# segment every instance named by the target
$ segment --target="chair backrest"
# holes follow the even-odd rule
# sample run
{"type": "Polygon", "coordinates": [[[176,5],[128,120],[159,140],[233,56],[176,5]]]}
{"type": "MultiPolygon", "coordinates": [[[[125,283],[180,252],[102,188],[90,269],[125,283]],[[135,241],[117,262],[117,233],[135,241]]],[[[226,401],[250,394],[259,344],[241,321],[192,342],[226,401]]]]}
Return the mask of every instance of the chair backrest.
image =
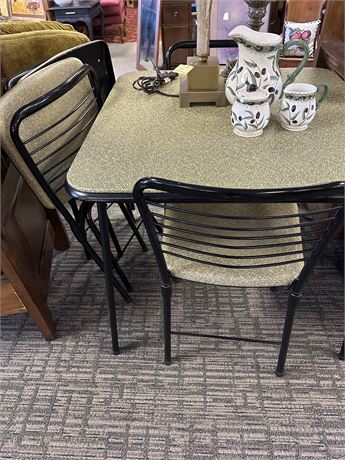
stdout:
{"type": "Polygon", "coordinates": [[[102,104],[97,85],[97,79],[92,68],[75,58],[69,58],[50,65],[36,72],[24,80],[20,82],[0,99],[0,131],[3,149],[45,207],[60,209],[62,204],[71,200],[64,188],[66,174],[74,158],[82,144],[96,117],[102,104]]]}
{"type": "MultiPolygon", "coordinates": [[[[1,78],[7,80],[18,73],[51,57],[58,53],[89,41],[87,36],[74,30],[72,27],[65,31],[57,22],[55,29],[43,28],[44,22],[42,20],[42,30],[31,30],[28,25],[28,32],[0,34],[0,45],[1,51],[0,55],[1,61],[1,78]]],[[[16,23],[12,23],[14,30],[16,30],[16,23]]],[[[52,24],[48,22],[48,25],[52,24]]]]}
{"type": "MultiPolygon", "coordinates": [[[[158,178],[145,178],[138,181],[134,188],[134,196],[150,239],[160,271],[163,283],[169,283],[170,277],[164,255],[215,267],[237,269],[258,269],[299,263],[303,267],[299,277],[302,282],[344,220],[344,182],[297,189],[267,190],[244,190],[212,188],[180,183],[158,178]],[[294,214],[285,214],[282,204],[297,203],[303,201],[331,202],[327,209],[315,211],[301,211],[296,205],[294,214]],[[241,203],[258,203],[256,215],[245,213],[245,207],[241,210],[241,203]],[[267,215],[259,204],[276,203],[274,214],[267,215]],[[213,207],[207,206],[200,206],[200,203],[211,203],[213,207]],[[225,203],[233,203],[227,207],[219,205],[225,203]],[[341,202],[336,205],[330,204],[337,200],[341,202]],[[250,256],[245,254],[250,249],[250,256]]],[[[272,212],[272,206],[267,208],[272,212]]]]}
{"type": "MultiPolygon", "coordinates": [[[[170,70],[171,68],[172,56],[175,51],[179,49],[196,49],[196,40],[181,40],[183,41],[178,41],[171,45],[167,51],[165,59],[166,69],[170,70]]],[[[210,40],[209,45],[210,48],[237,48],[238,46],[237,42],[233,40],[227,39],[220,39],[218,40],[210,40]]]]}
{"type": "Polygon", "coordinates": [[[78,59],[84,64],[88,64],[92,66],[97,76],[102,101],[104,102],[115,83],[115,77],[108,45],[103,40],[97,40],[74,47],[57,54],[46,61],[42,62],[27,69],[17,74],[10,79],[5,86],[5,91],[6,91],[14,87],[18,81],[31,75],[35,72],[55,62],[57,62],[70,57],[74,57],[78,59]]]}

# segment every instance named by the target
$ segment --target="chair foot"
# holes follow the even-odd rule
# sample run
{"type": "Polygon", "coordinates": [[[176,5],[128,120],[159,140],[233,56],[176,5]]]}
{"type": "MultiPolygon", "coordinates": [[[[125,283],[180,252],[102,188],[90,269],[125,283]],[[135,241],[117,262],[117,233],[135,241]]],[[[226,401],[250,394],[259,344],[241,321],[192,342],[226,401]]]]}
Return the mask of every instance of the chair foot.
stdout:
{"type": "Polygon", "coordinates": [[[165,359],[164,362],[165,365],[171,365],[171,358],[169,359],[165,359]]]}
{"type": "Polygon", "coordinates": [[[283,377],[285,365],[290,339],[295,313],[299,299],[301,295],[300,292],[297,296],[292,290],[289,296],[288,305],[281,344],[279,354],[278,360],[275,373],[279,377],[283,377]]]}
{"type": "Polygon", "coordinates": [[[278,377],[283,377],[284,375],[284,370],[282,371],[278,371],[276,368],[275,373],[275,375],[278,377]]]}

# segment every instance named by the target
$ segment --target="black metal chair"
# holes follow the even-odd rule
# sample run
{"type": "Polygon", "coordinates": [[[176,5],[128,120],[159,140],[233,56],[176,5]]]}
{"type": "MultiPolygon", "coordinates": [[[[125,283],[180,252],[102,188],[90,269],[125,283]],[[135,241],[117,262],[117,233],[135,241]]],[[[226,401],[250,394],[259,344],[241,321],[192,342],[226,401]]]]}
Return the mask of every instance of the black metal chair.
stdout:
{"type": "Polygon", "coordinates": [[[89,64],[93,69],[97,76],[100,94],[102,102],[104,102],[116,81],[109,49],[107,43],[101,40],[96,40],[91,42],[68,49],[58,54],[43,62],[22,71],[12,77],[6,84],[4,88],[5,92],[14,87],[20,79],[30,76],[33,73],[51,64],[73,56],[78,59],[84,64],[89,64]]]}
{"type": "MultiPolygon", "coordinates": [[[[68,49],[54,56],[49,59],[20,72],[11,78],[5,85],[4,90],[6,92],[12,88],[22,79],[29,77],[34,73],[54,63],[70,57],[74,57],[78,59],[84,64],[90,64],[96,74],[102,102],[104,103],[108,96],[116,81],[108,45],[102,40],[96,40],[91,42],[68,49]]],[[[129,215],[130,219],[129,223],[131,226],[134,219],[133,211],[135,205],[126,203],[126,219],[129,215]]],[[[70,204],[75,214],[75,201],[73,198],[70,204]]],[[[91,217],[91,212],[86,209],[86,213],[89,221],[91,217]]],[[[116,247],[116,241],[113,231],[111,235],[113,241],[116,247]]],[[[145,251],[147,249],[142,239],[140,243],[145,251]]],[[[86,217],[83,215],[82,225],[86,217]]],[[[111,226],[109,226],[111,231],[111,226]]]]}
{"type": "MultiPolygon", "coordinates": [[[[81,222],[87,218],[87,214],[91,207],[84,201],[78,209],[76,202],[72,214],[66,206],[70,199],[65,189],[65,180],[69,168],[93,123],[102,105],[96,74],[88,64],[82,64],[77,58],[68,58],[62,61],[54,63],[20,82],[0,99],[0,132],[2,140],[2,146],[10,159],[42,203],[48,209],[56,209],[61,213],[79,242],[83,245],[84,249],[103,271],[104,262],[87,240],[85,229],[81,222]]],[[[123,251],[123,247],[121,252],[112,257],[112,264],[123,284],[113,277],[113,283],[119,292],[128,303],[132,300],[124,286],[130,291],[131,286],[118,261],[123,251]]],[[[115,312],[109,310],[112,335],[114,335],[114,324],[115,312]]],[[[137,226],[131,225],[135,235],[139,235],[137,226]]],[[[96,229],[95,234],[97,239],[99,233],[96,229]]]]}
{"type": "MultiPolygon", "coordinates": [[[[171,70],[171,66],[172,56],[175,51],[179,49],[196,49],[196,40],[181,40],[183,41],[178,41],[171,45],[167,51],[165,59],[166,69],[171,70]]],[[[209,40],[209,48],[237,48],[238,46],[237,42],[233,40],[227,39],[221,39],[217,40],[209,40]]]]}
{"type": "MultiPolygon", "coordinates": [[[[213,335],[171,331],[171,309],[172,281],[176,278],[219,285],[253,287],[289,286],[289,294],[285,325],[281,342],[267,342],[281,344],[276,371],[277,376],[283,375],[290,337],[297,304],[302,295],[302,288],[308,275],[320,257],[327,244],[344,221],[344,183],[336,183],[305,188],[274,190],[243,190],[211,188],[175,182],[157,178],[143,178],[134,186],[134,196],[147,230],[160,272],[164,311],[164,334],[165,364],[171,364],[171,334],[217,337],[213,335]],[[305,201],[339,203],[321,211],[301,212],[296,203],[305,201]]],[[[251,339],[221,336],[225,339],[255,341],[251,339]]]]}

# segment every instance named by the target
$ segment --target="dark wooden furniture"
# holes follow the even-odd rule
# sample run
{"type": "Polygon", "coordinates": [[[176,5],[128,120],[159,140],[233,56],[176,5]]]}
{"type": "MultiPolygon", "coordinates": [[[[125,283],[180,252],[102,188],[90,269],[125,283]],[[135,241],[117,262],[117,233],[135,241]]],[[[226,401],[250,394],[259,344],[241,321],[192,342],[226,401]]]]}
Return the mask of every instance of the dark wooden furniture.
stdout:
{"type": "MultiPolygon", "coordinates": [[[[163,56],[165,56],[170,46],[176,42],[182,40],[193,40],[193,19],[191,6],[193,2],[188,0],[162,0],[162,38],[163,56]]],[[[187,60],[187,57],[193,54],[193,49],[182,49],[177,51],[174,54],[172,62],[172,68],[180,64],[185,64],[187,60]]]]}
{"type": "Polygon", "coordinates": [[[74,0],[72,4],[68,6],[59,6],[52,2],[51,2],[47,12],[53,16],[54,20],[63,23],[69,23],[74,24],[78,22],[82,22],[85,23],[88,29],[88,35],[91,41],[94,39],[93,26],[93,18],[100,17],[101,24],[102,38],[104,39],[105,35],[104,26],[104,15],[99,0],[84,0],[82,1],[74,0]]]}
{"type": "Polygon", "coordinates": [[[67,249],[69,245],[64,229],[55,210],[47,211],[34,194],[14,167],[10,165],[7,171],[3,175],[1,199],[1,268],[2,272],[1,283],[1,301],[0,316],[28,312],[45,338],[49,340],[54,339],[54,325],[52,316],[47,304],[48,289],[53,248],[60,249],[67,249]]]}
{"type": "Polygon", "coordinates": [[[316,65],[319,67],[329,68],[338,74],[343,79],[345,78],[344,65],[344,2],[339,0],[328,0],[327,2],[320,36],[318,49],[316,57],[316,65]]]}

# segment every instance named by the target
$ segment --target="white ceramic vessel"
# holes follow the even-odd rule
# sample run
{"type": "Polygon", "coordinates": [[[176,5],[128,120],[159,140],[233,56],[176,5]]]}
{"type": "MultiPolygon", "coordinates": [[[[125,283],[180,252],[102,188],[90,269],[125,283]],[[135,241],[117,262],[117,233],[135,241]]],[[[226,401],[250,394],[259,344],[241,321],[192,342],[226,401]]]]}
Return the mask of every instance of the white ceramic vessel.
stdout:
{"type": "Polygon", "coordinates": [[[229,33],[229,37],[238,43],[239,51],[237,62],[228,76],[226,84],[226,96],[230,103],[234,103],[237,91],[249,84],[253,84],[269,92],[269,103],[273,102],[279,98],[285,86],[293,82],[295,78],[303,68],[309,56],[309,50],[307,45],[302,41],[290,41],[282,46],[282,36],[275,34],[254,31],[245,26],[238,26],[229,33]],[[280,55],[291,46],[297,45],[304,50],[304,56],[298,67],[287,79],[285,83],[282,82],[281,74],[279,68],[278,63],[280,55]]]}
{"type": "Polygon", "coordinates": [[[62,7],[65,6],[70,6],[73,2],[73,0],[54,0],[54,1],[57,5],[62,7]]]}
{"type": "Polygon", "coordinates": [[[250,91],[250,86],[237,91],[234,103],[231,112],[231,121],[234,128],[234,133],[243,137],[255,137],[262,134],[269,121],[270,115],[269,92],[264,89],[258,88],[254,91],[250,91]]]}
{"type": "Polygon", "coordinates": [[[287,86],[284,90],[284,94],[279,113],[279,117],[282,128],[292,131],[302,131],[308,128],[309,125],[314,118],[316,111],[328,93],[328,85],[325,83],[321,83],[317,85],[302,83],[294,83],[287,86]],[[323,94],[319,100],[316,99],[316,94],[321,90],[323,90],[323,94]]]}

